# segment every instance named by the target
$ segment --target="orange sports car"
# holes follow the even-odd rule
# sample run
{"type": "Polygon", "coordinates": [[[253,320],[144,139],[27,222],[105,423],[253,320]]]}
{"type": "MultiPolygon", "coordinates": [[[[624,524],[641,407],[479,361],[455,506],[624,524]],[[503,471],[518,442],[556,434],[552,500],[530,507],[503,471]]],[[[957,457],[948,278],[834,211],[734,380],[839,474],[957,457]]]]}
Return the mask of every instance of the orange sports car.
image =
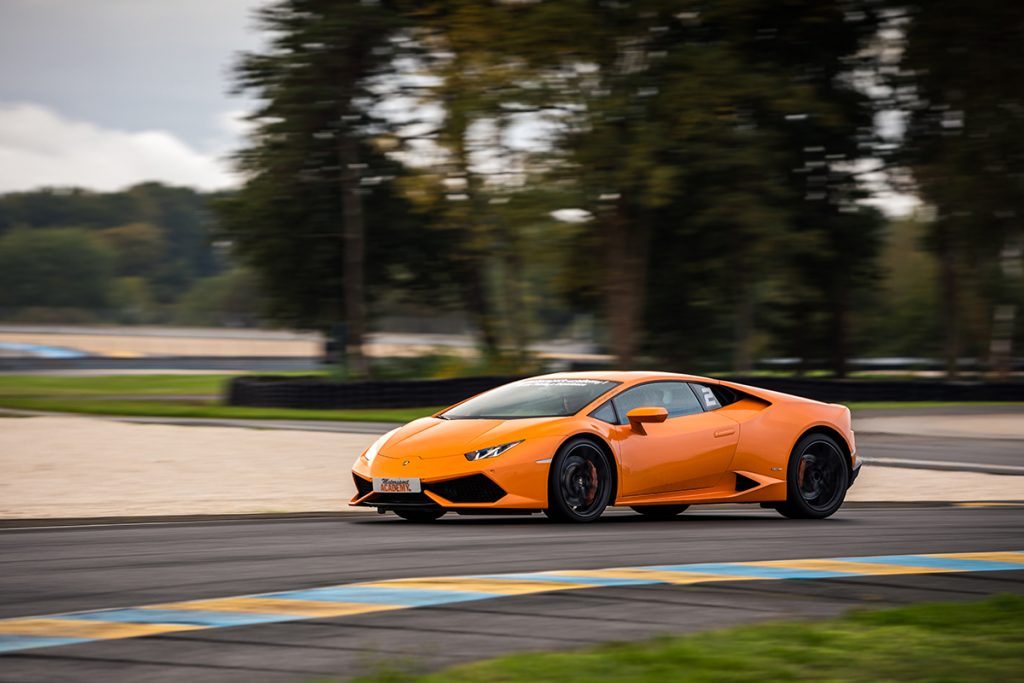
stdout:
{"type": "Polygon", "coordinates": [[[357,493],[351,504],[391,511],[410,521],[432,521],[451,511],[462,514],[543,512],[553,519],[578,522],[595,521],[609,505],[627,506],[644,515],[665,519],[699,503],[758,503],[793,518],[826,518],[838,510],[859,470],[849,408],[705,377],[655,372],[588,372],[552,374],[516,381],[472,397],[430,417],[421,418],[381,436],[356,461],[353,472],[357,493]]]}

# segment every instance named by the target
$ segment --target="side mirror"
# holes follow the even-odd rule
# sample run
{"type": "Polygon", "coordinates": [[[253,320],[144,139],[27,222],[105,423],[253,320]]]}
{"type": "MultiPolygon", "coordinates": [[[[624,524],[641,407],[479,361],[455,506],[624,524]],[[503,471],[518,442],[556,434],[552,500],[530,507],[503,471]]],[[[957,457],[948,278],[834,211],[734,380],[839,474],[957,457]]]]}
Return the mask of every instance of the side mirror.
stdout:
{"type": "Polygon", "coordinates": [[[646,434],[644,427],[644,423],[660,423],[665,421],[668,416],[667,410],[662,407],[638,407],[629,411],[626,416],[634,432],[641,434],[646,434]]]}

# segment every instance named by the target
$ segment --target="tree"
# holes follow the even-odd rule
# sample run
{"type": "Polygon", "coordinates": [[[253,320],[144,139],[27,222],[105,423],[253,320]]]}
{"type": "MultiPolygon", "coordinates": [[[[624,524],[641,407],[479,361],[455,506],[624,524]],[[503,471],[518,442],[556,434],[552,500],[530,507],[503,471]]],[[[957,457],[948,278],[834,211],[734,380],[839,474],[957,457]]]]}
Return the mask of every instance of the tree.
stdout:
{"type": "MultiPolygon", "coordinates": [[[[864,153],[859,144],[871,123],[871,113],[844,74],[854,68],[851,60],[876,24],[874,14],[854,12],[870,3],[794,2],[776,5],[740,0],[713,4],[648,0],[630,3],[530,3],[498,6],[483,24],[500,27],[505,36],[488,40],[491,51],[503,51],[507,70],[518,75],[518,84],[502,83],[498,110],[534,112],[556,125],[552,152],[563,178],[574,179],[581,205],[593,218],[585,244],[592,249],[585,267],[601,269],[596,279],[602,286],[610,349],[623,367],[632,365],[645,344],[644,329],[655,332],[645,343],[676,355],[693,342],[692,313],[701,306],[689,295],[706,289],[692,274],[718,278],[717,318],[733,310],[733,366],[749,370],[752,358],[756,307],[764,281],[781,277],[791,266],[786,252],[802,240],[810,250],[832,250],[853,222],[841,214],[857,211],[852,171],[842,169],[864,153]]],[[[844,291],[856,282],[851,278],[841,287],[812,282],[840,312],[833,321],[837,367],[842,369],[846,335],[844,291]]],[[[444,2],[471,17],[484,10],[444,2]]],[[[870,244],[871,220],[856,223],[870,244]]],[[[474,92],[488,87],[487,77],[471,81],[474,92]]]]}
{"type": "Polygon", "coordinates": [[[15,311],[32,307],[65,309],[74,308],[98,310],[106,307],[111,283],[111,254],[92,236],[83,229],[56,229],[38,230],[18,229],[0,237],[0,309],[15,311]]]}
{"type": "Polygon", "coordinates": [[[211,242],[212,218],[208,205],[211,196],[189,189],[151,182],[139,184],[124,191],[105,193],[76,189],[48,189],[0,196],[0,235],[17,227],[34,230],[74,226],[90,231],[113,249],[116,270],[120,275],[145,277],[147,298],[162,306],[172,303],[198,278],[215,274],[221,267],[211,242]]]}
{"type": "Polygon", "coordinates": [[[215,276],[199,280],[181,299],[177,306],[175,318],[177,323],[187,325],[232,326],[251,326],[258,322],[260,298],[258,288],[252,273],[242,268],[237,268],[215,276]]]}
{"type": "Polygon", "coordinates": [[[824,345],[827,365],[838,377],[847,374],[847,360],[854,342],[851,319],[854,309],[868,305],[878,275],[876,267],[885,222],[877,211],[861,204],[869,195],[859,177],[864,162],[877,157],[881,144],[874,121],[876,109],[864,81],[880,79],[875,74],[884,67],[876,44],[878,31],[883,19],[879,2],[860,0],[843,3],[810,2],[763,3],[739,23],[747,29],[737,33],[735,41],[750,65],[766,65],[797,78],[809,91],[809,108],[792,112],[782,118],[763,116],[760,125],[775,129],[781,140],[781,164],[775,172],[787,181],[786,206],[790,226],[784,246],[776,252],[775,276],[784,278],[779,296],[784,305],[770,305],[769,312],[783,319],[774,325],[783,354],[809,359],[824,345]],[[789,315],[777,315],[787,308],[789,315]]]}
{"type": "Polygon", "coordinates": [[[887,227],[886,237],[878,266],[882,274],[881,295],[875,305],[860,312],[860,323],[869,335],[865,351],[868,355],[914,357],[941,357],[943,338],[941,301],[937,286],[937,260],[933,251],[927,248],[923,237],[931,227],[922,220],[912,218],[892,221],[887,227]]]}
{"type": "Polygon", "coordinates": [[[1013,298],[1023,242],[1021,222],[1024,211],[1024,101],[1024,5],[997,1],[938,0],[922,4],[897,3],[902,12],[893,19],[894,29],[903,36],[904,57],[893,79],[894,93],[891,104],[909,113],[904,139],[896,157],[910,168],[915,188],[936,211],[929,242],[939,258],[947,374],[957,375],[957,359],[966,350],[986,355],[985,342],[990,339],[993,362],[1005,371],[1009,358],[1017,308],[1013,298]],[[990,312],[987,320],[968,328],[972,298],[990,312]]]}
{"type": "Polygon", "coordinates": [[[97,235],[110,249],[114,255],[115,269],[119,276],[139,276],[155,272],[161,265],[161,260],[165,248],[160,230],[154,226],[144,223],[133,223],[97,231],[97,235]]]}
{"type": "MultiPolygon", "coordinates": [[[[394,188],[394,179],[403,173],[400,165],[386,157],[375,140],[387,130],[374,105],[381,100],[382,75],[392,68],[401,40],[402,16],[390,2],[336,2],[332,0],[281,0],[257,11],[258,23],[271,39],[265,52],[244,54],[236,69],[236,90],[256,96],[261,105],[248,117],[253,125],[249,146],[237,155],[239,167],[247,179],[241,191],[221,204],[225,235],[230,237],[238,254],[255,268],[270,299],[270,315],[281,322],[327,329],[344,320],[350,370],[364,376],[369,370],[362,350],[366,326],[366,266],[377,235],[399,232],[410,215],[394,188]]],[[[388,261],[384,253],[369,261],[379,268],[388,261]]]]}

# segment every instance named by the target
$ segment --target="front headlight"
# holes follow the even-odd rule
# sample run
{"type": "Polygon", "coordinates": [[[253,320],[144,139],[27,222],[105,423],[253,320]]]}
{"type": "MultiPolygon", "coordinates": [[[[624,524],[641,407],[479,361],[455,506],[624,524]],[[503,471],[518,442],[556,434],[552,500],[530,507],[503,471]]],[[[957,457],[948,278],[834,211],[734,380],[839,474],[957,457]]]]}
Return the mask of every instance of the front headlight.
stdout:
{"type": "Polygon", "coordinates": [[[361,457],[366,463],[370,463],[375,457],[382,446],[386,443],[388,439],[398,431],[398,427],[381,436],[363,453],[361,457]]]}
{"type": "Polygon", "coordinates": [[[496,457],[500,455],[515,446],[523,442],[523,440],[512,442],[475,451],[471,452],[465,454],[466,459],[470,461],[474,461],[496,457]]]}

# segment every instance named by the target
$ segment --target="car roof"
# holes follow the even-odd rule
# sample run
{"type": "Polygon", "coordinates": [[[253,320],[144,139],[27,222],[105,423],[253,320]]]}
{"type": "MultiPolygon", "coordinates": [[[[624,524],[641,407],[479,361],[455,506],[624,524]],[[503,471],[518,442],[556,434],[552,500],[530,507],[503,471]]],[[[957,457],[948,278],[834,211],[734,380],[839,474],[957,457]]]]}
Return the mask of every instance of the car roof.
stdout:
{"type": "Polygon", "coordinates": [[[625,384],[634,384],[646,381],[665,380],[690,381],[708,382],[718,384],[717,380],[694,375],[655,371],[583,371],[579,372],[565,372],[542,375],[531,379],[541,378],[548,379],[587,379],[619,382],[625,384]]]}

